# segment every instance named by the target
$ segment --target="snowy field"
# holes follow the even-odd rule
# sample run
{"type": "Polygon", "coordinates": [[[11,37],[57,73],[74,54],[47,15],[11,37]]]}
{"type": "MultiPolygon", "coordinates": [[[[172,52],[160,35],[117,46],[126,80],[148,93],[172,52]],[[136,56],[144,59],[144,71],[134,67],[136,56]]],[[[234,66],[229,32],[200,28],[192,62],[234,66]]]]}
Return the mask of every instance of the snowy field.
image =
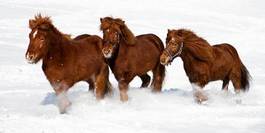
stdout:
{"type": "Polygon", "coordinates": [[[219,1],[209,0],[144,0],[96,0],[92,2],[87,0],[77,0],[73,1],[65,0],[0,0],[0,133],[129,133],[192,133],[196,132],[209,133],[265,133],[265,29],[265,2],[261,0],[223,0],[219,1]],[[220,81],[210,83],[205,89],[210,98],[206,105],[198,105],[193,100],[191,87],[186,76],[180,59],[176,59],[171,66],[167,66],[167,74],[162,93],[158,94],[151,93],[149,88],[139,88],[140,80],[136,77],[130,85],[129,93],[129,100],[126,104],[119,101],[119,93],[117,87],[117,83],[111,74],[111,82],[115,88],[113,96],[106,97],[103,101],[98,102],[93,94],[87,91],[88,87],[86,83],[78,83],[67,93],[73,105],[66,114],[60,115],[55,104],[55,94],[45,77],[41,69],[41,62],[35,65],[27,64],[24,57],[29,41],[28,35],[30,31],[28,27],[28,20],[38,13],[51,16],[56,28],[65,33],[69,33],[74,36],[85,33],[103,35],[99,30],[99,18],[106,16],[120,17],[124,19],[129,27],[135,34],[152,33],[157,34],[164,42],[168,28],[189,28],[213,44],[225,42],[232,44],[238,51],[243,62],[249,70],[253,78],[251,87],[249,92],[241,96],[242,104],[236,104],[236,98],[233,91],[233,87],[230,82],[228,95],[222,92],[220,81]]]}

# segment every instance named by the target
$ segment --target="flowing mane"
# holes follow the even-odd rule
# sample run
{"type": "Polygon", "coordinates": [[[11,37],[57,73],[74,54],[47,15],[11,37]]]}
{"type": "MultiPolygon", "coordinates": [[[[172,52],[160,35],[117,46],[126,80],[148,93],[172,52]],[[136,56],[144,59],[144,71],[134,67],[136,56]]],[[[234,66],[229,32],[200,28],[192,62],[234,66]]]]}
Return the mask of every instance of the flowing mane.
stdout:
{"type": "Polygon", "coordinates": [[[44,16],[46,17],[41,16],[41,14],[37,14],[39,15],[35,15],[34,19],[30,19],[29,22],[29,28],[32,29],[38,29],[38,28],[43,30],[47,30],[49,29],[51,30],[62,37],[68,40],[72,40],[71,35],[69,34],[65,34],[60,32],[52,23],[52,21],[49,16],[44,16]]]}
{"type": "Polygon", "coordinates": [[[176,30],[177,35],[181,37],[183,37],[185,46],[192,54],[194,57],[200,60],[205,61],[212,61],[214,58],[214,54],[212,46],[205,40],[203,38],[199,37],[193,32],[191,30],[183,29],[178,29],[180,30],[176,30]]]}
{"type": "Polygon", "coordinates": [[[132,45],[134,45],[136,40],[136,39],[133,33],[132,32],[127,26],[123,20],[119,18],[115,18],[115,19],[111,17],[104,17],[106,18],[101,18],[101,22],[100,29],[102,31],[110,28],[114,28],[115,29],[122,34],[122,38],[123,36],[127,43],[127,44],[132,45]]]}

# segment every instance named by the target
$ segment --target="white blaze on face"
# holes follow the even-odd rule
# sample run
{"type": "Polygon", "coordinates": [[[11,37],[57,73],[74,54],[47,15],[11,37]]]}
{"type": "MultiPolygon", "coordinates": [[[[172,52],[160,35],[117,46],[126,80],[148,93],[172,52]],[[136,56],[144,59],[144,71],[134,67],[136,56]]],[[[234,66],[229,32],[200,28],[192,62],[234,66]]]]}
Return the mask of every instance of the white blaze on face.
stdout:
{"type": "Polygon", "coordinates": [[[38,31],[39,30],[35,30],[33,34],[33,38],[35,38],[38,31]]]}

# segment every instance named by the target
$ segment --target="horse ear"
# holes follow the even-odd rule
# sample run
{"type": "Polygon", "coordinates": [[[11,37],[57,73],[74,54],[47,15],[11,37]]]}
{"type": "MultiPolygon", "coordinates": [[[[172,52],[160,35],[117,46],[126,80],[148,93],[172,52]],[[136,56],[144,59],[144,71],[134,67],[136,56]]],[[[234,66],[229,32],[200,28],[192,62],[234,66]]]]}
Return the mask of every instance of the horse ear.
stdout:
{"type": "Polygon", "coordinates": [[[33,29],[35,25],[35,20],[30,19],[29,22],[29,28],[33,29]]]}
{"type": "Polygon", "coordinates": [[[168,28],[168,32],[171,32],[170,28],[169,30],[168,28]]]}
{"type": "Polygon", "coordinates": [[[101,17],[100,20],[101,24],[103,21],[103,19],[101,17]]]}

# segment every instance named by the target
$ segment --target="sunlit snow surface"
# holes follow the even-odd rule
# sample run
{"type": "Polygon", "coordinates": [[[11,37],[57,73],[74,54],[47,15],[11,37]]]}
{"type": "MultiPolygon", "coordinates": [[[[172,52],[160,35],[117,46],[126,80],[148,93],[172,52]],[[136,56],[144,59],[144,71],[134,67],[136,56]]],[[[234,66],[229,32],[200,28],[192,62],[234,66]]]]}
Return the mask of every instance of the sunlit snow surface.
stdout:
{"type": "Polygon", "coordinates": [[[264,61],[265,55],[265,2],[258,0],[225,0],[221,1],[207,0],[165,0],[161,1],[155,0],[98,0],[92,1],[80,0],[76,1],[62,0],[44,0],[40,1],[30,0],[25,1],[19,0],[6,1],[0,0],[0,133],[107,133],[178,133],[208,132],[227,133],[265,133],[265,65],[264,61]],[[97,101],[94,95],[89,91],[86,83],[78,83],[67,93],[73,104],[66,114],[60,115],[55,104],[55,94],[45,77],[41,69],[41,62],[36,65],[27,64],[24,55],[29,42],[28,35],[30,31],[28,27],[28,20],[38,13],[52,16],[53,24],[61,31],[75,36],[84,33],[102,35],[99,29],[99,18],[106,16],[120,17],[124,19],[131,30],[137,35],[147,33],[155,33],[164,41],[166,36],[167,29],[188,28],[207,40],[212,44],[216,44],[226,42],[232,44],[237,50],[243,62],[249,70],[253,78],[250,91],[240,97],[234,97],[233,87],[230,83],[228,95],[221,91],[221,82],[213,82],[206,86],[205,90],[209,97],[209,101],[204,105],[199,105],[194,102],[190,85],[186,76],[180,59],[176,59],[171,66],[167,66],[167,74],[162,93],[158,94],[151,93],[150,88],[139,88],[141,83],[138,77],[130,84],[129,95],[129,100],[126,104],[119,101],[119,94],[116,81],[111,74],[110,79],[115,89],[112,96],[107,96],[103,101],[97,101]],[[242,100],[241,104],[235,103],[238,98],[242,100]]]}

